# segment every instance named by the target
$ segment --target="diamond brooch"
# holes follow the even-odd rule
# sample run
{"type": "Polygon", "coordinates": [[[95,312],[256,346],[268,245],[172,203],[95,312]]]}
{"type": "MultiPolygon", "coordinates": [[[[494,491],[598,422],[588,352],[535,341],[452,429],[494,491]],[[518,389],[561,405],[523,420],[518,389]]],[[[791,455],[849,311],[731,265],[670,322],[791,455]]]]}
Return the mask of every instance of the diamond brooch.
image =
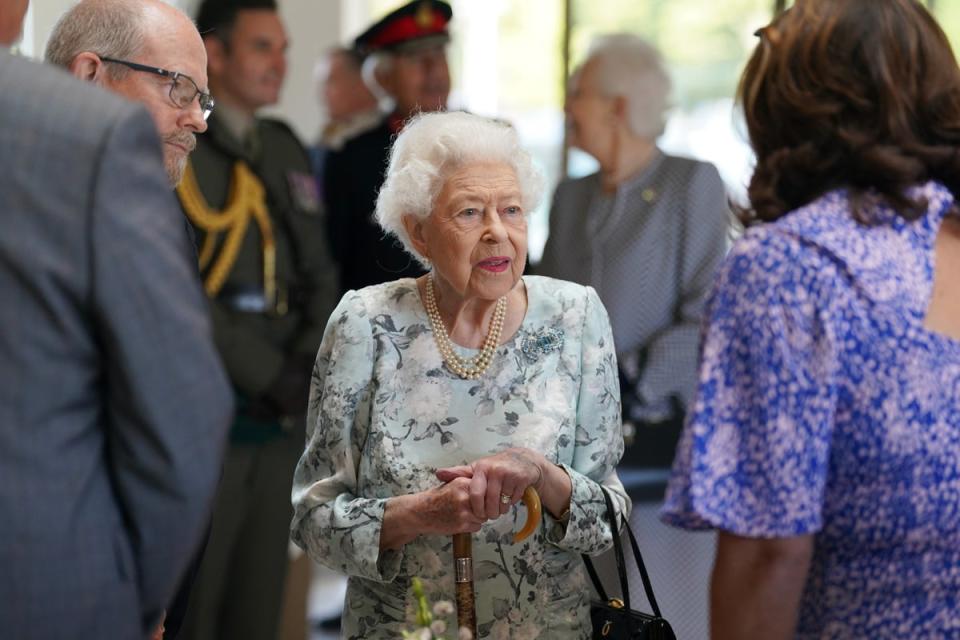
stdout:
{"type": "Polygon", "coordinates": [[[523,338],[521,344],[521,350],[529,361],[535,361],[547,354],[553,351],[558,351],[563,347],[564,335],[562,330],[551,327],[546,327],[533,332],[527,333],[523,338]]]}

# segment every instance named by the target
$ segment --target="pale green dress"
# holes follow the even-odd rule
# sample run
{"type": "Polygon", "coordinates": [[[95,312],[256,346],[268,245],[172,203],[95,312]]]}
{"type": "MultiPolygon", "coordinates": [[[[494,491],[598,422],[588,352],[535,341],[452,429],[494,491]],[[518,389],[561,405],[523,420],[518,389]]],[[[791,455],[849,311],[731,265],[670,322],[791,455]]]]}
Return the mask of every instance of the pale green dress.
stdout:
{"type": "Polygon", "coordinates": [[[343,618],[344,638],[400,638],[400,629],[411,628],[411,577],[421,577],[430,600],[454,598],[453,562],[450,536],[420,536],[399,551],[379,552],[379,539],[386,499],[438,486],[434,473],[438,468],[464,464],[513,446],[529,447],[564,467],[572,479],[571,515],[566,527],[545,514],[538,532],[519,545],[511,544],[512,534],[526,518],[522,504],[473,535],[479,635],[483,638],[589,638],[589,586],[579,553],[594,554],[611,546],[611,533],[604,520],[600,481],[611,490],[618,510],[629,510],[629,501],[614,471],[623,449],[617,368],[608,317],[594,289],[548,278],[525,276],[529,305],[520,330],[500,347],[484,377],[473,382],[453,376],[442,363],[414,280],[406,279],[347,293],[331,317],[317,359],[309,407],[307,445],[294,476],[292,539],[320,563],[350,576],[343,618]]]}

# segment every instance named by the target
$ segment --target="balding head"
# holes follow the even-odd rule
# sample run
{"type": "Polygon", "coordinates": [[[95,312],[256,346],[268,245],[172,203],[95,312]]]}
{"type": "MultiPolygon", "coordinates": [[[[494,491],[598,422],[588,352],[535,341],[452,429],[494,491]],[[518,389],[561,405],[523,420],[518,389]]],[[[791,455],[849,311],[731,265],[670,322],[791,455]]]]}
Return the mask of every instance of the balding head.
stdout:
{"type": "MultiPolygon", "coordinates": [[[[80,53],[91,52],[101,56],[122,59],[133,59],[138,55],[145,36],[146,3],[139,0],[82,0],[61,16],[54,28],[47,45],[45,56],[47,62],[67,69],[80,53]]],[[[129,71],[124,67],[113,67],[106,71],[115,78],[123,77],[129,71]]]]}
{"type": "Polygon", "coordinates": [[[81,0],[58,20],[46,51],[46,61],[66,68],[79,78],[93,82],[146,106],[152,116],[163,141],[166,166],[172,185],[179,182],[188,155],[195,145],[194,134],[207,129],[197,99],[186,106],[179,106],[171,97],[174,83],[207,91],[206,54],[202,40],[193,23],[182,11],[160,0],[81,0]],[[132,69],[118,60],[172,72],[161,74],[132,69]]]}

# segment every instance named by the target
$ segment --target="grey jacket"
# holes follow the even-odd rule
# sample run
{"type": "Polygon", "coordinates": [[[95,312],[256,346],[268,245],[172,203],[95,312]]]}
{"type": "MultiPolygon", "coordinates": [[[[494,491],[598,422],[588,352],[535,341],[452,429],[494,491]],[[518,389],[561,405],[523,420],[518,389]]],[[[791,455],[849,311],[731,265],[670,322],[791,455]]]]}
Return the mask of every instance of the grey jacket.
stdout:
{"type": "Polygon", "coordinates": [[[622,184],[614,194],[602,194],[599,173],[559,183],[550,212],[550,232],[537,273],[593,286],[609,312],[618,360],[627,380],[636,385],[638,396],[654,407],[673,396],[687,405],[695,389],[701,314],[705,298],[726,248],[730,217],[724,185],[714,165],[659,153],[645,171],[622,184]]]}
{"type": "Polygon", "coordinates": [[[182,217],[166,181],[154,126],[145,111],[61,71],[0,52],[0,505],[0,636],[19,640],[72,638],[144,639],[166,605],[207,521],[232,408],[229,388],[212,343],[204,299],[184,235],[182,217]]]}

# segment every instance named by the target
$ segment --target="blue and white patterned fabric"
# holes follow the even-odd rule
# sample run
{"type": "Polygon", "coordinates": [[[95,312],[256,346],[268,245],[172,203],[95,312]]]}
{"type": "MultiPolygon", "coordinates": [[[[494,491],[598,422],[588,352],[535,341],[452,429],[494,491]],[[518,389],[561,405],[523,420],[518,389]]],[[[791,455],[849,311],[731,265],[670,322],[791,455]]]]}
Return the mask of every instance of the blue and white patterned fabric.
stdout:
{"type": "Polygon", "coordinates": [[[960,638],[960,342],[926,329],[923,324],[933,285],[935,239],[942,220],[954,203],[950,192],[935,182],[910,190],[927,201],[927,214],[913,222],[905,221],[875,199],[865,204],[865,225],[854,220],[846,191],[834,191],[777,221],[749,230],[728,256],[708,303],[698,393],[680,444],[662,516],[670,524],[693,529],[716,528],[747,537],[780,537],[815,534],[814,555],[801,605],[797,638],[960,638]]]}

